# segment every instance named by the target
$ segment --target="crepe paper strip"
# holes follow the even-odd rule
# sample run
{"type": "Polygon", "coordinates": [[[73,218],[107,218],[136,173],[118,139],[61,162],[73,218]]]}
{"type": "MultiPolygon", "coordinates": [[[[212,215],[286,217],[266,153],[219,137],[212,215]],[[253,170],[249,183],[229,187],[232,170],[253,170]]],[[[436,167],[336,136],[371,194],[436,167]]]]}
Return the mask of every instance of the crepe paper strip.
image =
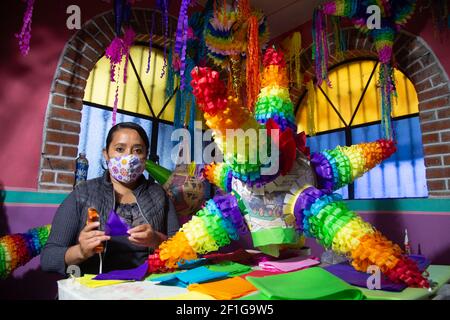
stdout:
{"type": "Polygon", "coordinates": [[[198,284],[193,284],[187,287],[189,291],[195,291],[210,295],[219,300],[229,300],[238,298],[251,293],[257,290],[251,283],[246,280],[239,277],[235,277],[227,279],[208,283],[198,284]]]}
{"type": "Polygon", "coordinates": [[[388,240],[378,232],[364,236],[361,238],[359,246],[352,252],[352,265],[358,270],[366,270],[369,265],[375,264],[380,267],[381,271],[391,280],[395,282],[403,282],[412,287],[428,287],[429,285],[427,280],[422,274],[415,263],[406,257],[402,255],[400,247],[388,240]]]}
{"type": "Polygon", "coordinates": [[[118,270],[100,274],[96,276],[93,280],[131,280],[140,281],[144,279],[148,271],[149,267],[148,261],[145,261],[144,263],[136,268],[132,269],[124,270],[118,270]]]}
{"type": "Polygon", "coordinates": [[[324,195],[323,192],[311,186],[304,189],[297,198],[294,208],[294,214],[296,218],[296,222],[298,226],[302,226],[302,228],[307,236],[309,235],[308,230],[309,232],[309,223],[304,214],[304,209],[309,209],[312,204],[320,197],[324,195]]]}
{"type": "Polygon", "coordinates": [[[233,240],[237,240],[239,239],[239,235],[236,228],[233,224],[232,220],[230,219],[226,219],[221,212],[214,201],[215,200],[208,200],[206,203],[206,207],[209,212],[210,213],[218,217],[218,221],[222,228],[226,233],[229,238],[233,240]]]}
{"type": "Polygon", "coordinates": [[[24,233],[6,235],[0,238],[0,279],[6,279],[15,269],[28,263],[31,259],[40,254],[48,239],[51,227],[51,224],[31,229],[24,233]]]}
{"type": "Polygon", "coordinates": [[[216,205],[225,219],[231,222],[231,223],[238,232],[240,236],[241,235],[247,234],[249,231],[243,216],[239,207],[237,199],[231,194],[228,194],[223,196],[219,195],[215,196],[213,199],[216,205]]]}
{"type": "Polygon", "coordinates": [[[251,271],[253,269],[249,266],[238,263],[230,261],[223,261],[219,263],[206,266],[209,270],[213,271],[222,272],[226,272],[228,273],[230,277],[235,276],[240,276],[241,274],[245,274],[251,271]]]}
{"type": "Polygon", "coordinates": [[[130,282],[126,280],[96,280],[93,278],[97,276],[96,275],[90,274],[85,274],[85,275],[81,277],[75,278],[77,280],[74,280],[80,283],[80,284],[89,288],[95,288],[107,286],[110,286],[123,283],[130,282]]]}
{"type": "Polygon", "coordinates": [[[247,277],[246,279],[250,282],[263,294],[269,299],[280,300],[361,300],[365,298],[360,290],[353,287],[342,280],[321,268],[315,267],[302,270],[277,275],[262,277],[247,277]]]}
{"type": "Polygon", "coordinates": [[[230,167],[226,164],[222,162],[223,163],[212,163],[205,166],[204,171],[204,177],[211,183],[218,187],[226,193],[231,192],[231,185],[233,176],[232,175],[232,171],[230,167]]]}
{"type": "Polygon", "coordinates": [[[23,24],[20,33],[16,33],[15,36],[19,41],[19,48],[22,56],[24,56],[28,54],[29,53],[31,36],[31,29],[33,9],[34,4],[34,0],[26,0],[27,5],[23,18],[23,24]]]}
{"type": "Polygon", "coordinates": [[[287,75],[286,63],[282,51],[274,48],[268,48],[265,53],[263,61],[264,66],[264,70],[261,77],[261,85],[262,87],[255,105],[255,117],[260,123],[265,124],[269,119],[273,119],[278,125],[281,130],[283,131],[290,127],[294,134],[297,129],[295,122],[295,118],[293,110],[293,105],[290,98],[289,91],[289,81],[287,75]]]}
{"type": "Polygon", "coordinates": [[[332,249],[335,253],[346,255],[356,249],[360,242],[360,238],[365,235],[375,232],[372,226],[363,220],[359,217],[355,217],[342,227],[335,235],[332,242],[332,249]]]}
{"type": "Polygon", "coordinates": [[[311,164],[316,174],[318,181],[318,187],[326,192],[332,190],[336,190],[352,182],[369,170],[373,168],[384,160],[390,157],[396,150],[395,142],[391,140],[380,139],[374,142],[357,144],[350,146],[338,146],[332,150],[326,150],[314,155],[311,160],[311,164]]]}
{"type": "Polygon", "coordinates": [[[202,219],[207,230],[209,235],[211,235],[218,246],[221,247],[230,244],[230,239],[227,232],[227,229],[222,226],[223,225],[222,220],[224,219],[220,216],[210,212],[207,208],[202,208],[196,215],[202,219]]]}
{"type": "Polygon", "coordinates": [[[190,245],[196,253],[202,254],[208,252],[215,251],[219,248],[216,242],[213,237],[209,234],[206,226],[204,222],[201,218],[197,216],[193,216],[191,220],[183,225],[180,230],[183,231],[190,245]]]}
{"type": "Polygon", "coordinates": [[[225,109],[227,104],[227,95],[225,86],[220,80],[218,72],[205,67],[195,67],[191,73],[193,79],[191,83],[198,107],[204,112],[213,115],[220,111],[225,109]]]}
{"type": "Polygon", "coordinates": [[[128,236],[128,230],[131,228],[124,219],[117,214],[113,209],[109,213],[107,221],[105,225],[105,235],[114,236],[128,236]]]}
{"type": "Polygon", "coordinates": [[[275,272],[289,272],[303,269],[318,265],[321,262],[317,259],[314,259],[302,257],[296,257],[288,259],[284,260],[274,261],[259,262],[259,266],[263,270],[275,272]]]}
{"type": "Polygon", "coordinates": [[[321,153],[313,153],[311,157],[311,161],[310,162],[313,169],[316,175],[318,188],[325,192],[329,192],[333,190],[334,180],[332,168],[327,158],[321,153]]]}
{"type": "Polygon", "coordinates": [[[159,247],[159,255],[164,262],[165,260],[165,266],[170,269],[173,268],[177,268],[179,262],[197,259],[197,255],[196,253],[189,243],[187,237],[183,231],[178,231],[175,235],[162,243],[159,247]]]}
{"type": "Polygon", "coordinates": [[[248,42],[246,56],[247,60],[246,61],[247,101],[247,108],[251,111],[253,111],[255,102],[260,89],[259,72],[259,53],[260,49],[259,45],[258,28],[258,21],[256,15],[251,15],[248,20],[248,34],[247,32],[248,42]]]}
{"type": "Polygon", "coordinates": [[[200,292],[192,291],[188,291],[188,292],[169,297],[166,297],[159,300],[216,300],[215,298],[211,296],[200,292]]]}
{"type": "Polygon", "coordinates": [[[226,272],[218,272],[212,271],[202,265],[201,267],[196,268],[180,273],[167,275],[159,277],[153,278],[152,281],[159,282],[159,285],[168,285],[175,286],[186,287],[191,284],[198,283],[208,282],[209,281],[226,278],[229,274],[226,272]]]}

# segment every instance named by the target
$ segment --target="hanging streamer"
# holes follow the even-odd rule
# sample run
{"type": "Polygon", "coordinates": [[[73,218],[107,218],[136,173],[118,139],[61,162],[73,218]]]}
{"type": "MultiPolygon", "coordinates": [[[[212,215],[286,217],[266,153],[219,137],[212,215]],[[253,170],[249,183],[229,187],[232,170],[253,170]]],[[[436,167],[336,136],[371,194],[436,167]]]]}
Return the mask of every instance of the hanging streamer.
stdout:
{"type": "Polygon", "coordinates": [[[295,84],[297,88],[301,88],[303,81],[303,76],[301,72],[300,58],[302,42],[301,36],[301,32],[296,32],[291,36],[290,47],[290,64],[289,62],[290,70],[290,78],[293,79],[295,84]]]}
{"type": "MultiPolygon", "coordinates": [[[[149,42],[149,51],[147,65],[146,73],[148,74],[150,70],[151,62],[151,57],[153,46],[153,38],[155,22],[155,13],[154,11],[152,12],[151,21],[150,37],[149,42]]],[[[170,58],[169,61],[171,61],[170,58]]]]}
{"type": "Polygon", "coordinates": [[[312,37],[313,35],[313,48],[312,52],[315,63],[315,69],[317,84],[316,82],[317,87],[321,85],[324,80],[327,84],[331,88],[331,84],[328,78],[328,63],[329,59],[328,44],[326,32],[327,28],[327,22],[326,17],[321,9],[315,9],[313,16],[312,37]]]}
{"type": "Polygon", "coordinates": [[[247,108],[252,112],[255,104],[260,87],[259,78],[259,50],[258,27],[258,22],[256,16],[251,16],[248,20],[248,37],[247,54],[246,69],[247,91],[247,108]]]}
{"type": "Polygon", "coordinates": [[[15,36],[19,41],[19,47],[20,51],[23,56],[27,55],[29,53],[31,36],[32,13],[33,13],[34,0],[27,0],[27,5],[23,18],[23,24],[20,33],[16,33],[15,36]]]}

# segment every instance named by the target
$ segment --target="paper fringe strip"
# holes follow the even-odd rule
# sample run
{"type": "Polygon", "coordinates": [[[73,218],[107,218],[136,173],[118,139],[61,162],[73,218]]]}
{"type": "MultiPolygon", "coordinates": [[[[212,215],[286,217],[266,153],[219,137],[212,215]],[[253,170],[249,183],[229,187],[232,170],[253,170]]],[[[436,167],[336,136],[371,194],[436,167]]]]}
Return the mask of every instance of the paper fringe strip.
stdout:
{"type": "Polygon", "coordinates": [[[264,69],[261,78],[261,91],[256,102],[255,111],[255,117],[258,122],[262,124],[266,123],[268,119],[273,119],[283,131],[290,127],[296,134],[297,128],[295,121],[294,108],[289,93],[289,82],[285,60],[282,52],[271,48],[266,50],[263,61],[264,69]]]}
{"type": "Polygon", "coordinates": [[[231,240],[238,240],[241,235],[249,232],[246,226],[237,202],[236,198],[230,194],[223,196],[216,196],[212,199],[207,201],[204,207],[195,214],[191,220],[184,224],[178,232],[172,237],[162,243],[154,254],[150,255],[148,259],[149,265],[149,272],[162,272],[175,269],[181,264],[188,260],[197,259],[198,254],[203,254],[217,250],[221,247],[229,244],[231,240]]]}
{"type": "Polygon", "coordinates": [[[7,235],[0,238],[0,279],[5,279],[17,268],[26,264],[34,257],[38,256],[46,243],[49,235],[51,226],[46,224],[45,226],[34,228],[27,231],[27,233],[7,235]]]}
{"type": "Polygon", "coordinates": [[[351,183],[356,179],[360,177],[366,172],[382,162],[384,160],[390,157],[396,150],[395,143],[391,140],[380,139],[374,142],[357,144],[347,147],[343,147],[339,146],[332,150],[326,150],[320,153],[313,153],[311,160],[311,165],[316,174],[318,188],[326,192],[331,192],[351,183]]]}
{"type": "Polygon", "coordinates": [[[314,187],[308,187],[301,192],[296,201],[295,208],[295,215],[297,224],[302,224],[305,235],[315,237],[318,242],[325,247],[348,257],[355,269],[366,272],[369,266],[376,265],[392,281],[405,283],[411,287],[429,287],[427,279],[423,277],[416,264],[402,253],[400,247],[387,239],[371,225],[365,222],[354,212],[347,208],[340,195],[336,194],[327,195],[314,187]]]}

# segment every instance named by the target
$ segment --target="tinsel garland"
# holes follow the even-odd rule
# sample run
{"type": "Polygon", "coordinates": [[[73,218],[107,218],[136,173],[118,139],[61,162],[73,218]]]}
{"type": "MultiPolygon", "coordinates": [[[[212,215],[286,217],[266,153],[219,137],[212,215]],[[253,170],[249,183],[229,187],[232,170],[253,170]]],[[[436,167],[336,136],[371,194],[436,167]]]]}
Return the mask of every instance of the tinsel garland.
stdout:
{"type": "Polygon", "coordinates": [[[258,93],[260,89],[259,74],[259,51],[260,51],[258,35],[258,22],[256,16],[251,16],[248,20],[248,42],[246,56],[246,80],[247,96],[246,94],[247,102],[247,108],[251,111],[253,111],[255,102],[257,98],[258,93]]]}
{"type": "Polygon", "coordinates": [[[180,8],[180,14],[179,12],[178,22],[175,41],[174,53],[179,57],[180,61],[180,90],[184,92],[185,86],[186,50],[187,42],[188,26],[189,28],[188,21],[188,8],[192,0],[182,0],[180,8]]]}

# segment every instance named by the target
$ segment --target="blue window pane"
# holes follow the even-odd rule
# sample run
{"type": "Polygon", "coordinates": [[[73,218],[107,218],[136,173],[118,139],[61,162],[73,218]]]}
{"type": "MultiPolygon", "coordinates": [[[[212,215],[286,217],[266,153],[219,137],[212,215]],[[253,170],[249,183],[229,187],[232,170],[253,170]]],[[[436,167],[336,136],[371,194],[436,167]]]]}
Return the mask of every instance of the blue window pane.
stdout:
{"type": "MultiPolygon", "coordinates": [[[[397,143],[397,152],[384,162],[355,181],[355,199],[377,198],[426,197],[428,194],[426,184],[425,169],[420,126],[418,117],[404,119],[393,121],[397,143]]],[[[375,141],[381,137],[381,128],[379,124],[365,127],[352,129],[352,135],[353,143],[357,143],[375,141]]]]}
{"type": "MultiPolygon", "coordinates": [[[[112,112],[110,111],[84,105],[82,112],[82,118],[80,132],[80,136],[78,148],[79,152],[84,152],[89,162],[88,179],[96,178],[102,175],[106,166],[102,152],[105,147],[106,139],[107,134],[112,125],[112,112]]],[[[117,114],[116,122],[133,122],[142,126],[147,133],[150,137],[152,124],[151,121],[118,113],[117,114]]]]}
{"type": "MultiPolygon", "coordinates": [[[[345,131],[337,131],[339,132],[328,133],[310,137],[309,136],[307,140],[307,144],[310,148],[310,152],[319,152],[328,149],[332,149],[339,145],[344,146],[345,144],[345,131]]],[[[336,193],[341,194],[344,199],[348,199],[348,187],[346,186],[336,191],[336,193]]]]}

